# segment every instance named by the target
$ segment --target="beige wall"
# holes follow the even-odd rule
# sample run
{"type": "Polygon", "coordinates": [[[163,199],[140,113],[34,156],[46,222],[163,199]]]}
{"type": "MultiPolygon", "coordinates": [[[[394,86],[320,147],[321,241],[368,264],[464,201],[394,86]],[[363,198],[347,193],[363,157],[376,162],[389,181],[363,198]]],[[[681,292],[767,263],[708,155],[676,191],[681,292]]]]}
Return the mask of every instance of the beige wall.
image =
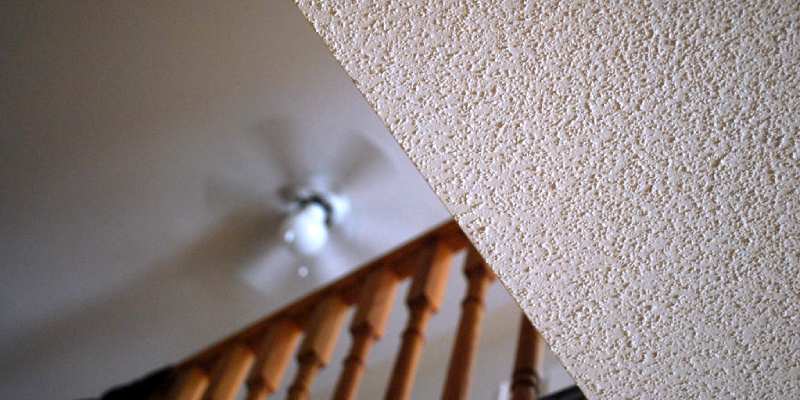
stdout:
{"type": "Polygon", "coordinates": [[[302,0],[298,4],[443,201],[454,214],[582,386],[595,398],[787,398],[800,396],[800,245],[799,241],[800,107],[800,6],[795,2],[617,2],[613,3],[444,1],[353,2],[348,0],[317,2],[302,0]]]}

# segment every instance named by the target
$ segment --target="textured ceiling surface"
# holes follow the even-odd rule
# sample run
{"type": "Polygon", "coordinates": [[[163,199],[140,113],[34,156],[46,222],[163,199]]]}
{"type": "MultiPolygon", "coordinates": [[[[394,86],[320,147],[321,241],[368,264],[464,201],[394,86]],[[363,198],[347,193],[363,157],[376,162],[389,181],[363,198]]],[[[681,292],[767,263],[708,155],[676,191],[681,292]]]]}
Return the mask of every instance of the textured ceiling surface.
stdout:
{"type": "Polygon", "coordinates": [[[788,398],[800,396],[800,231],[799,227],[800,123],[800,5],[795,2],[712,2],[581,4],[577,2],[368,2],[300,0],[298,4],[409,155],[481,250],[582,387],[594,398],[788,398]]]}

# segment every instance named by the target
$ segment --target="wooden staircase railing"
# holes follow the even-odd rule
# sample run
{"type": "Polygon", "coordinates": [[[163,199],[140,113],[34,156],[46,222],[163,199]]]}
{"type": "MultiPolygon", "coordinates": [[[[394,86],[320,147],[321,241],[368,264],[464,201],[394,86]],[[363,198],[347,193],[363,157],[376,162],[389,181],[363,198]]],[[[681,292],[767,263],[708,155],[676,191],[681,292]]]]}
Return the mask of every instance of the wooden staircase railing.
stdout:
{"type": "MultiPolygon", "coordinates": [[[[335,400],[347,400],[356,398],[367,357],[373,344],[382,337],[398,285],[407,278],[413,280],[406,298],[409,316],[385,396],[386,399],[409,399],[424,344],[427,324],[441,304],[454,255],[461,251],[468,251],[463,271],[468,284],[462,306],[462,312],[442,392],[442,399],[468,399],[470,377],[479,339],[486,290],[494,279],[493,274],[454,222],[448,222],[430,231],[329,285],[291,304],[275,313],[185,360],[176,367],[178,377],[166,397],[171,400],[234,400],[246,382],[248,400],[263,400],[278,390],[294,353],[299,367],[288,389],[288,399],[308,399],[317,373],[329,363],[348,310],[355,306],[355,312],[349,328],[352,342],[333,394],[335,400]]],[[[512,379],[512,399],[536,399],[542,340],[523,315],[516,359],[512,379]]]]}

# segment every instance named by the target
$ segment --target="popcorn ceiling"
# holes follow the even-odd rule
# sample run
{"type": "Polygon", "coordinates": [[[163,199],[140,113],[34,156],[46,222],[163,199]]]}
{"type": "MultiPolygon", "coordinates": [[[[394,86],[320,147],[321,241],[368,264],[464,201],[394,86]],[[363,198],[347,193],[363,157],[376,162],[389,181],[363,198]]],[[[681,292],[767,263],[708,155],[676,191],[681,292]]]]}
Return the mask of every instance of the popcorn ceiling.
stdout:
{"type": "Polygon", "coordinates": [[[593,398],[800,398],[800,137],[800,2],[654,2],[582,3],[575,2],[299,1],[299,6],[377,112],[587,394],[593,398]]]}

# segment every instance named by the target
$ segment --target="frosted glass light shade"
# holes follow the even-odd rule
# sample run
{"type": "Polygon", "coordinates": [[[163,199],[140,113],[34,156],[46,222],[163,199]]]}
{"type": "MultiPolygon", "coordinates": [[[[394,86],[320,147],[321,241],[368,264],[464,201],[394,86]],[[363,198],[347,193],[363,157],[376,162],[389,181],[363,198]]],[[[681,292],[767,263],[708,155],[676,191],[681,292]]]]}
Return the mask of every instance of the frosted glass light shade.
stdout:
{"type": "Polygon", "coordinates": [[[326,224],[326,211],[321,205],[314,203],[310,203],[303,206],[300,210],[289,215],[283,223],[281,229],[281,234],[282,238],[290,247],[295,252],[301,255],[308,256],[319,253],[328,240],[328,228],[326,224]]]}

